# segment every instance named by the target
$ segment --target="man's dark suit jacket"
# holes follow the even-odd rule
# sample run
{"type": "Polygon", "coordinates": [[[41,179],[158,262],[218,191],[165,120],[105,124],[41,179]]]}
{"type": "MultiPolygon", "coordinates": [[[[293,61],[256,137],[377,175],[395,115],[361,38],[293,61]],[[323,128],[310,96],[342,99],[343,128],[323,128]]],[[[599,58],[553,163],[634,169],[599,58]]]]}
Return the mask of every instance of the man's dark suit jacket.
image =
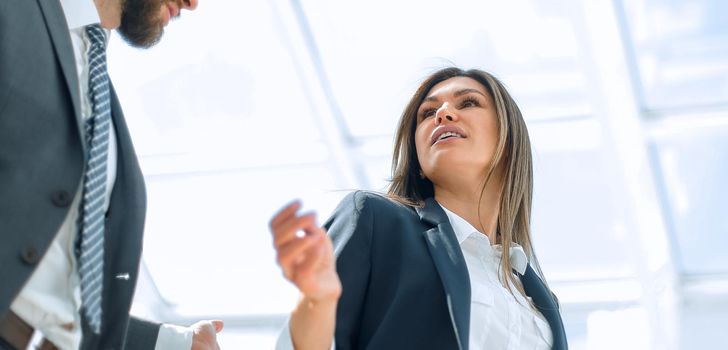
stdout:
{"type": "MultiPolygon", "coordinates": [[[[0,318],[4,316],[45,253],[69,211],[71,202],[81,185],[86,155],[82,134],[79,88],[71,40],[63,11],[58,0],[0,0],[0,275],[3,281],[0,291],[0,318]]],[[[82,349],[123,349],[125,341],[128,349],[153,349],[160,326],[128,317],[139,269],[146,202],[144,183],[118,100],[112,89],[112,116],[118,143],[118,162],[116,179],[106,220],[103,295],[102,335],[95,336],[88,332],[84,321],[84,337],[82,349]],[[128,273],[129,278],[115,277],[128,273]]]]}
{"type": "MultiPolygon", "coordinates": [[[[471,291],[467,268],[458,242],[446,214],[434,199],[427,199],[423,208],[412,208],[370,192],[355,192],[345,198],[325,225],[334,243],[338,272],[344,289],[338,304],[335,337],[336,349],[468,349],[471,291]]],[[[553,296],[530,266],[520,278],[526,292],[548,321],[553,334],[553,349],[567,350],[566,336],[557,304],[553,296]]]]}

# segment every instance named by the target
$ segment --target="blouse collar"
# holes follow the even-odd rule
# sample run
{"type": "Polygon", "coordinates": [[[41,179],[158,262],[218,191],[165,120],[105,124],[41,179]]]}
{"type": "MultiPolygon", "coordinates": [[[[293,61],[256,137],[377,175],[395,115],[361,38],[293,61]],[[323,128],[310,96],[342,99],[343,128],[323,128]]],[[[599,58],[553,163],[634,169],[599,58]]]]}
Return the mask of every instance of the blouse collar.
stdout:
{"type": "MultiPolygon", "coordinates": [[[[458,243],[462,246],[463,242],[465,241],[473,235],[484,235],[477,230],[468,222],[463,218],[446,208],[440,204],[440,206],[446,214],[449,220],[457,239],[458,243]]],[[[524,250],[519,244],[512,242],[509,251],[509,258],[512,268],[521,274],[524,274],[528,264],[528,260],[524,250]]],[[[498,257],[502,256],[502,247],[499,243],[491,246],[498,257]]],[[[489,241],[487,238],[483,241],[489,241]]]]}

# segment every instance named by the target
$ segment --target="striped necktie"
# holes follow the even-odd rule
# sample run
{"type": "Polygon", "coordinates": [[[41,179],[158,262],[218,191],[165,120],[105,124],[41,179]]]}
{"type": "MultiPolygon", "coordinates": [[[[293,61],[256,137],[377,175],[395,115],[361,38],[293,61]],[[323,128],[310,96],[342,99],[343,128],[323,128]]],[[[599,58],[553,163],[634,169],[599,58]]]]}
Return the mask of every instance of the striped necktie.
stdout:
{"type": "Polygon", "coordinates": [[[109,82],[107,71],[105,50],[106,34],[99,24],[86,26],[86,33],[91,45],[88,52],[89,74],[89,95],[92,106],[92,115],[85,124],[87,148],[88,152],[84,177],[80,237],[79,269],[81,289],[81,298],[85,317],[92,331],[98,335],[101,329],[102,309],[102,297],[104,261],[104,237],[108,147],[111,118],[109,82]]]}

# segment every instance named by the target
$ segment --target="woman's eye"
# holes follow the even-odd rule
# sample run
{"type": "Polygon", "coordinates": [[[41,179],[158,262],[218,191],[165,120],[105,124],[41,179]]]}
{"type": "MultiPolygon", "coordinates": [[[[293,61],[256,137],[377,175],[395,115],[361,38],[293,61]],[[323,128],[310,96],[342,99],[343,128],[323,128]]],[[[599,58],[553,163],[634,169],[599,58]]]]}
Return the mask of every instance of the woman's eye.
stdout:
{"type": "Polygon", "coordinates": [[[479,106],[478,102],[476,100],[472,99],[465,99],[461,104],[461,108],[479,106]]]}
{"type": "Polygon", "coordinates": [[[427,109],[423,111],[421,115],[422,115],[423,118],[427,118],[433,116],[435,114],[436,110],[434,109],[427,109]]]}

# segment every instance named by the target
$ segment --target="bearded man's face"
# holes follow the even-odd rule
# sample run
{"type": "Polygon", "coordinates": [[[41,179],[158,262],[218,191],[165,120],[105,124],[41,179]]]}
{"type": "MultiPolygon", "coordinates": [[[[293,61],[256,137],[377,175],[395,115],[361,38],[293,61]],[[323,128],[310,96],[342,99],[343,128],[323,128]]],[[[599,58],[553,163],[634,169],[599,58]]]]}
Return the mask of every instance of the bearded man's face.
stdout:
{"type": "Polygon", "coordinates": [[[132,46],[143,48],[148,48],[156,44],[161,38],[164,32],[164,28],[172,18],[178,17],[181,9],[187,9],[191,10],[195,8],[197,4],[197,0],[124,0],[122,6],[122,11],[120,25],[118,30],[123,38],[132,46]]]}

